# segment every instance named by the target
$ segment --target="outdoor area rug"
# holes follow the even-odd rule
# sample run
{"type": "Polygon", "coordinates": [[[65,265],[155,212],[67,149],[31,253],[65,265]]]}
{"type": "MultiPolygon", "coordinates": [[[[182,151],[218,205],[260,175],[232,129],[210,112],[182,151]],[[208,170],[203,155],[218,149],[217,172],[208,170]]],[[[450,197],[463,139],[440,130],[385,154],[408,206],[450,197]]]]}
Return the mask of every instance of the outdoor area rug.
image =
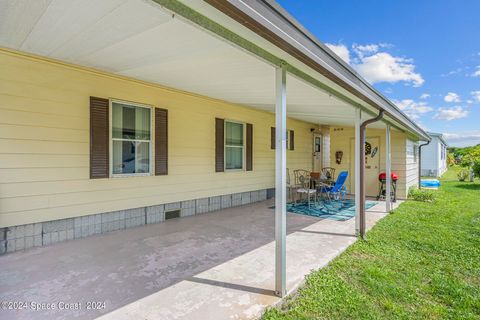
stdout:
{"type": "MultiPolygon", "coordinates": [[[[350,219],[355,216],[355,203],[353,199],[347,199],[341,202],[339,201],[322,201],[314,206],[313,201],[308,208],[308,202],[288,203],[287,206],[287,211],[290,212],[310,216],[339,221],[345,221],[350,219]]],[[[374,201],[366,201],[365,208],[368,209],[372,207],[378,203],[374,201]]],[[[273,205],[272,209],[275,208],[273,205]]]]}

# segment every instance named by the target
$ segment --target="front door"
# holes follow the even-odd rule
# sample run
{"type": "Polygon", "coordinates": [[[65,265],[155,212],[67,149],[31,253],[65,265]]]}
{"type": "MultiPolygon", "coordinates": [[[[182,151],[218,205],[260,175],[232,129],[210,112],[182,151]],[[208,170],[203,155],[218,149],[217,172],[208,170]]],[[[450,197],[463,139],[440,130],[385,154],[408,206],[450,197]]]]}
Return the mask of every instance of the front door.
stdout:
{"type": "Polygon", "coordinates": [[[322,147],[321,149],[322,143],[322,136],[319,134],[314,134],[313,137],[313,171],[315,172],[319,172],[322,168],[322,147]]]}
{"type": "MultiPolygon", "coordinates": [[[[366,137],[365,153],[365,157],[366,161],[365,168],[365,190],[366,196],[378,196],[379,186],[378,176],[380,172],[380,137],[366,137]]],[[[352,173],[350,176],[350,190],[352,190],[352,194],[355,190],[355,140],[351,138],[350,156],[350,172],[352,173]]]]}

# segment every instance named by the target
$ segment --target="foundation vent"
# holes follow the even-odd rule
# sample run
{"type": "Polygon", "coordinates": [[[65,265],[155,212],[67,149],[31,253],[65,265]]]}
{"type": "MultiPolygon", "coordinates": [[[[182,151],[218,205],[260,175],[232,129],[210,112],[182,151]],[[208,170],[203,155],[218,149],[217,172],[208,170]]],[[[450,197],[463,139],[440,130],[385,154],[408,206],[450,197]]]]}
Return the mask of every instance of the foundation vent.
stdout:
{"type": "Polygon", "coordinates": [[[180,216],[180,210],[173,210],[169,211],[166,211],[165,214],[165,220],[177,218],[181,217],[180,216]]]}

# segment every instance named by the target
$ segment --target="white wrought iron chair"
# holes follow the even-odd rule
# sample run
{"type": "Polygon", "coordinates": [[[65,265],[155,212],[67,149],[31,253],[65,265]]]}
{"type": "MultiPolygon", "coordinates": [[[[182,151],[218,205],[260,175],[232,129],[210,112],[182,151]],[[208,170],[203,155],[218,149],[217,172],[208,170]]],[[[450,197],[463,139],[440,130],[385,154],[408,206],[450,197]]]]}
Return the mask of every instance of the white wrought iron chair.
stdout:
{"type": "Polygon", "coordinates": [[[302,194],[306,194],[306,199],[308,203],[308,207],[310,207],[310,202],[312,195],[314,199],[314,204],[316,204],[317,200],[317,193],[316,189],[313,189],[311,185],[311,181],[310,172],[306,170],[300,169],[294,171],[296,184],[300,186],[296,191],[297,194],[300,194],[300,198],[302,198],[302,194]]]}
{"type": "Polygon", "coordinates": [[[287,188],[289,195],[291,201],[294,202],[295,200],[294,194],[295,194],[297,189],[301,187],[301,186],[295,183],[295,179],[294,178],[294,183],[291,182],[290,173],[290,171],[287,167],[286,172],[286,182],[287,188]]]}

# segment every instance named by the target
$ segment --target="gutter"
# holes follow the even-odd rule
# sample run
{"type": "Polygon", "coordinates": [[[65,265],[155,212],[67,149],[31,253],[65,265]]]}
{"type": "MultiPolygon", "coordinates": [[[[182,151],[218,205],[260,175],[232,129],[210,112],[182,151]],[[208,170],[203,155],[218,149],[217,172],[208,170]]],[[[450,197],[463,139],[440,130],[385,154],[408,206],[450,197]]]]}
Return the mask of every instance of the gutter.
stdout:
{"type": "Polygon", "coordinates": [[[429,141],[426,142],[426,143],[419,145],[418,152],[418,189],[421,189],[421,151],[422,147],[427,145],[431,142],[429,141]]]}
{"type": "Polygon", "coordinates": [[[360,191],[359,189],[360,197],[359,207],[360,209],[360,235],[363,240],[366,240],[366,230],[365,207],[365,152],[366,132],[366,128],[368,125],[381,120],[384,116],[384,112],[385,111],[381,110],[378,115],[374,118],[364,121],[360,126],[360,156],[361,160],[360,167],[360,191]]]}

